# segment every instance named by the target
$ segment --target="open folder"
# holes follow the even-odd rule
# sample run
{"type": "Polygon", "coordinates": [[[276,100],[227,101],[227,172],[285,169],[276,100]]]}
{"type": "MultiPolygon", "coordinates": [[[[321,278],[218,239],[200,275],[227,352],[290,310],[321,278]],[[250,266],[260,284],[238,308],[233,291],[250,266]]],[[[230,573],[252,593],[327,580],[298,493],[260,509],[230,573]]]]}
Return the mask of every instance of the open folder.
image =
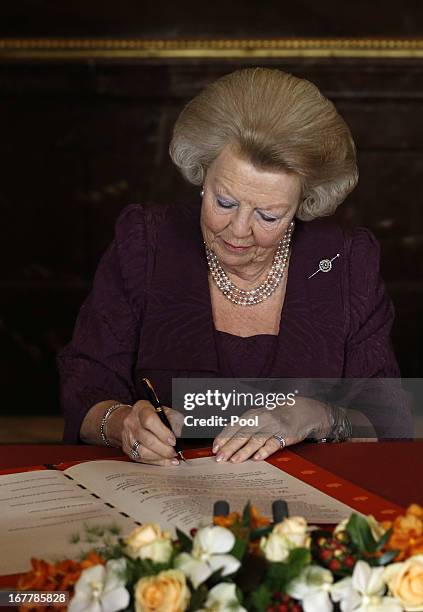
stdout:
{"type": "Polygon", "coordinates": [[[67,465],[60,465],[53,469],[43,468],[0,476],[0,540],[2,544],[0,575],[28,571],[31,557],[53,560],[76,557],[91,546],[77,538],[87,526],[117,526],[124,536],[140,523],[155,522],[174,533],[175,526],[188,533],[191,528],[211,522],[214,502],[221,499],[228,501],[232,510],[241,511],[247,501],[253,503],[261,513],[270,517],[272,501],[283,498],[288,504],[289,514],[303,516],[311,523],[334,524],[349,516],[353,510],[366,514],[371,513],[380,519],[392,518],[402,512],[401,508],[348,482],[285,450],[266,462],[249,461],[241,464],[219,463],[209,456],[192,459],[178,467],[168,468],[116,460],[99,460],[67,465]]]}

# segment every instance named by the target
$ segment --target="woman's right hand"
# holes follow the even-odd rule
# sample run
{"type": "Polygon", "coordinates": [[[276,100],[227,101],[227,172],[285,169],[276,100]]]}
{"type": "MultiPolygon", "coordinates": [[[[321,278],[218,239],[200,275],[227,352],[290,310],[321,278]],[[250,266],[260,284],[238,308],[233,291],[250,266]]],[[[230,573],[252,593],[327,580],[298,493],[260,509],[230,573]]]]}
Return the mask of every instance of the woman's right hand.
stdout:
{"type": "Polygon", "coordinates": [[[183,415],[172,408],[163,407],[165,411],[175,435],[162,423],[151,403],[145,400],[140,400],[134,404],[132,408],[122,421],[122,449],[129,456],[131,460],[143,463],[163,466],[178,465],[179,461],[174,446],[176,442],[175,436],[179,436],[181,432],[183,423],[183,415]],[[136,441],[140,442],[138,449],[139,457],[135,458],[130,451],[136,441]]]}

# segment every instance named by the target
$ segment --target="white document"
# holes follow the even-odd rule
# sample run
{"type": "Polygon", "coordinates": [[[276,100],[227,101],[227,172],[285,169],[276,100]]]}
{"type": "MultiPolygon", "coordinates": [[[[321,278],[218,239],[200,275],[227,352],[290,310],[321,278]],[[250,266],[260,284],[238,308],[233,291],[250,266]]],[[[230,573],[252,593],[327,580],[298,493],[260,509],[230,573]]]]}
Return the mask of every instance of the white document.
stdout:
{"type": "Polygon", "coordinates": [[[119,525],[122,535],[128,534],[138,523],[155,522],[175,534],[175,526],[188,533],[191,528],[211,522],[214,501],[228,500],[231,510],[241,511],[248,500],[266,516],[271,517],[271,507],[273,500],[282,499],[288,503],[289,515],[302,515],[311,523],[336,523],[349,516],[353,509],[311,486],[267,463],[249,461],[241,464],[219,463],[212,457],[194,459],[173,468],[152,466],[129,462],[106,460],[81,463],[64,471],[44,470],[0,476],[0,540],[2,552],[0,556],[0,575],[29,571],[31,556],[53,561],[65,558],[77,558],[82,551],[93,547],[73,542],[75,533],[83,535],[85,526],[119,525]]]}
{"type": "Polygon", "coordinates": [[[290,516],[303,516],[311,523],[337,523],[350,515],[353,509],[298,479],[265,462],[249,461],[235,465],[229,462],[219,463],[212,457],[189,460],[176,468],[169,468],[104,460],[76,465],[66,470],[73,478],[101,497],[141,522],[156,521],[169,530],[176,526],[185,531],[197,526],[202,519],[210,523],[214,502],[222,499],[229,502],[231,510],[241,511],[248,501],[254,504],[262,514],[271,518],[271,503],[279,498],[287,501],[290,516]]]}
{"type": "Polygon", "coordinates": [[[135,521],[127,518],[66,477],[62,472],[54,470],[41,470],[0,476],[0,575],[30,571],[32,557],[53,561],[69,558],[77,558],[82,551],[92,549],[92,545],[71,542],[76,534],[83,535],[84,526],[118,525],[124,535],[136,527],[135,521]]]}

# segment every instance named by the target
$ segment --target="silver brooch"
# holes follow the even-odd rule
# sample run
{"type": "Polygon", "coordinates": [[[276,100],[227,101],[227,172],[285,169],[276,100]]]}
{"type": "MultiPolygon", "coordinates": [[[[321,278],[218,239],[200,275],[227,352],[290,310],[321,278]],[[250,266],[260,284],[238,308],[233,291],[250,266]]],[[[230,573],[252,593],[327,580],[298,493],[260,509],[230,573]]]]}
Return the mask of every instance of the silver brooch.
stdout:
{"type": "Polygon", "coordinates": [[[341,255],[337,252],[336,256],[331,259],[323,259],[319,262],[319,266],[317,270],[312,274],[307,278],[309,279],[311,278],[320,272],[325,272],[323,273],[329,272],[332,268],[332,262],[341,255]]]}

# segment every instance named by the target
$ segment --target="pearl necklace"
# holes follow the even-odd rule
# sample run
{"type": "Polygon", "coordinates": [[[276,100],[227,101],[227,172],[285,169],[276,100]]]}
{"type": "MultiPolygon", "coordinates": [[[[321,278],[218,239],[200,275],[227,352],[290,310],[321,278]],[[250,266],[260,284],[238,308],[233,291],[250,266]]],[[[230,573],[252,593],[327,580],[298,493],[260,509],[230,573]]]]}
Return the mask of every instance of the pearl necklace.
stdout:
{"type": "Polygon", "coordinates": [[[213,279],[220,291],[232,302],[237,305],[244,306],[252,306],[260,303],[269,298],[275,291],[279,285],[284,273],[288,259],[291,237],[294,227],[294,221],[292,221],[279,243],[269,272],[266,279],[256,288],[249,290],[245,290],[238,287],[231,281],[223,269],[215,253],[206,244],[205,246],[208,265],[213,279]]]}

